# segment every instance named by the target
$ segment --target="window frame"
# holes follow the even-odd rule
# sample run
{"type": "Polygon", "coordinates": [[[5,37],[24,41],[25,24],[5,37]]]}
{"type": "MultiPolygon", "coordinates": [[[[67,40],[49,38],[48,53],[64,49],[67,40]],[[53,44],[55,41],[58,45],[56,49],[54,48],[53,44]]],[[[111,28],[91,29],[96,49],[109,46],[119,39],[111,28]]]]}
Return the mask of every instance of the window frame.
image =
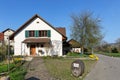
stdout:
{"type": "Polygon", "coordinates": [[[29,37],[35,37],[35,31],[34,30],[30,30],[29,33],[29,37]]]}
{"type": "Polygon", "coordinates": [[[46,30],[39,30],[39,37],[49,37],[47,36],[48,32],[47,30],[46,30]]]}

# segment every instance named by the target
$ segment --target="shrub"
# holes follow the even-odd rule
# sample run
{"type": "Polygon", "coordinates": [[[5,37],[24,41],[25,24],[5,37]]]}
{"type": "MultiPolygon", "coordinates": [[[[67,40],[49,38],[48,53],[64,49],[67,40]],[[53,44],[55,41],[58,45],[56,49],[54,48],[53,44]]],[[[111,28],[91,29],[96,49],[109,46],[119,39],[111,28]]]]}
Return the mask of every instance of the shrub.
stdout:
{"type": "Polygon", "coordinates": [[[67,53],[67,56],[76,57],[88,57],[88,55],[79,53],[74,52],[71,52],[67,53]]]}
{"type": "Polygon", "coordinates": [[[112,53],[118,53],[118,52],[117,48],[113,48],[112,51],[112,53]]]}
{"type": "Polygon", "coordinates": [[[93,54],[86,48],[84,50],[84,54],[89,55],[93,54]]]}
{"type": "Polygon", "coordinates": [[[80,56],[80,53],[72,52],[70,52],[66,55],[69,56],[80,56]]]}
{"type": "Polygon", "coordinates": [[[90,52],[85,52],[84,54],[89,55],[93,54],[90,52]]]}

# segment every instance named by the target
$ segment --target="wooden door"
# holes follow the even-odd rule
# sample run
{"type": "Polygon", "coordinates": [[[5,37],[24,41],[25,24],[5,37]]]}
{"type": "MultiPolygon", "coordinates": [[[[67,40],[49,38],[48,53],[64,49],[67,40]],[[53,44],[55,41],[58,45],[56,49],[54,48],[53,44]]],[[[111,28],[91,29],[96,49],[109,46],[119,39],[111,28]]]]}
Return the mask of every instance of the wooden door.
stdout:
{"type": "Polygon", "coordinates": [[[30,48],[30,55],[36,55],[36,46],[35,45],[31,45],[30,48]]]}

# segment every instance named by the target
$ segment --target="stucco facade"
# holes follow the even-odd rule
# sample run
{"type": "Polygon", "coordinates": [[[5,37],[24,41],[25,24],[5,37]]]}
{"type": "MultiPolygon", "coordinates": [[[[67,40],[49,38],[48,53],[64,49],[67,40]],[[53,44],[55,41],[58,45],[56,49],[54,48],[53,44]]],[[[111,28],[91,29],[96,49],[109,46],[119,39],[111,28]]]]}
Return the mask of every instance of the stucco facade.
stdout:
{"type": "MultiPolygon", "coordinates": [[[[9,38],[15,31],[9,28],[7,29],[2,32],[4,35],[4,42],[7,46],[8,44],[8,40],[9,38]]],[[[14,41],[12,40],[10,40],[10,45],[13,46],[14,46],[14,41]]]]}

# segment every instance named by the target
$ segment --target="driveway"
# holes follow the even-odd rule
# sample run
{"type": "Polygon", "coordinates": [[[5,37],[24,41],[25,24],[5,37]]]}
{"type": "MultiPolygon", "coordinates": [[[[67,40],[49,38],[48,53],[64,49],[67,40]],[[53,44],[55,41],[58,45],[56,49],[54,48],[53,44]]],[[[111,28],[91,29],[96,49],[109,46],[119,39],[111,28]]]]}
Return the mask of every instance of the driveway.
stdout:
{"type": "Polygon", "coordinates": [[[25,80],[56,80],[52,77],[51,77],[44,63],[44,60],[42,58],[38,57],[34,57],[32,61],[30,63],[28,68],[27,69],[27,73],[25,77],[25,80]]]}
{"type": "Polygon", "coordinates": [[[120,80],[120,58],[118,58],[110,57],[98,54],[97,55],[99,58],[99,60],[96,65],[86,77],[84,80],[120,80]]]}

